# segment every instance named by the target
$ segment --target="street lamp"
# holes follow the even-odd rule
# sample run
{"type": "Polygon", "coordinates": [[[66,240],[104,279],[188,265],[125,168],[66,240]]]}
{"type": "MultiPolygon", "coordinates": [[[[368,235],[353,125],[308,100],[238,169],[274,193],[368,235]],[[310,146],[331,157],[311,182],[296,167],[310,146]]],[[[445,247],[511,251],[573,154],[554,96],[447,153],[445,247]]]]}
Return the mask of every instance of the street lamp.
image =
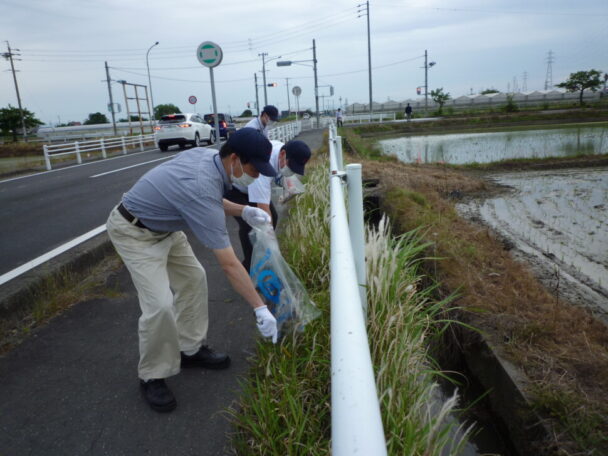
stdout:
{"type": "Polygon", "coordinates": [[[293,64],[299,64],[305,66],[311,66],[304,63],[305,62],[313,62],[314,81],[316,110],[317,128],[320,126],[319,107],[318,83],[317,78],[317,70],[316,47],[315,41],[313,38],[313,60],[285,61],[281,61],[277,62],[277,66],[281,67],[284,66],[290,66],[293,64]]]}
{"type": "MultiPolygon", "coordinates": [[[[152,109],[150,113],[149,113],[153,120],[154,118],[155,120],[154,109],[154,105],[152,91],[151,80],[150,75],[149,62],[148,60],[149,54],[152,48],[159,44],[158,40],[147,50],[146,57],[147,73],[149,81],[150,95],[150,101],[152,106],[151,109],[152,109]]],[[[150,110],[150,105],[149,108],[150,110]]]]}

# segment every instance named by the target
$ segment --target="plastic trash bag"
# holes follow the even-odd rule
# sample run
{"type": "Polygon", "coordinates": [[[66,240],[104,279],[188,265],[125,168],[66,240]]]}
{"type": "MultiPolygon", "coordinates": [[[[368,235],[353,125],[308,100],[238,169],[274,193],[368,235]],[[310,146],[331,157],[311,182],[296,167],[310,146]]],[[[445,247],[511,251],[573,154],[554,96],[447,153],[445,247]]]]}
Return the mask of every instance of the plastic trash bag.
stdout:
{"type": "Polygon", "coordinates": [[[282,194],[279,198],[279,202],[283,204],[285,203],[295,196],[304,192],[305,190],[305,186],[299,179],[296,175],[282,178],[282,194]]]}
{"type": "Polygon", "coordinates": [[[276,237],[273,228],[269,225],[262,227],[253,227],[249,234],[253,248],[250,275],[252,281],[257,290],[261,293],[266,305],[277,320],[277,326],[280,338],[290,331],[302,331],[308,323],[319,316],[320,312],[310,299],[306,290],[281,255],[276,237]]]}

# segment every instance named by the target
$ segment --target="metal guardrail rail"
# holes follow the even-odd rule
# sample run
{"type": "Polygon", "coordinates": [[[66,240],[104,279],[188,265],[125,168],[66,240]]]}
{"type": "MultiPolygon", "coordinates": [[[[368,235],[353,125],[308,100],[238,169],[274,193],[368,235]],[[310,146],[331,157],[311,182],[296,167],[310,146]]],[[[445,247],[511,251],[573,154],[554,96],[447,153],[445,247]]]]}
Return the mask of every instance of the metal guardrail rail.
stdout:
{"type": "Polygon", "coordinates": [[[375,122],[392,121],[396,120],[396,112],[390,113],[380,113],[352,115],[343,115],[343,123],[352,123],[375,122]]]}
{"type": "Polygon", "coordinates": [[[330,261],[331,277],[330,291],[331,313],[331,370],[332,452],[334,456],[370,455],[383,456],[387,454],[386,445],[365,323],[366,306],[363,208],[361,170],[361,164],[348,164],[344,172],[342,153],[342,138],[337,136],[335,124],[330,123],[329,130],[331,230],[331,257],[330,261]],[[348,187],[349,203],[348,220],[343,191],[343,184],[345,179],[348,187]]]}
{"type": "Polygon", "coordinates": [[[150,142],[154,143],[154,134],[149,135],[127,136],[117,137],[108,139],[102,138],[97,140],[83,141],[65,144],[47,145],[43,145],[44,157],[47,170],[51,170],[51,158],[67,155],[75,154],[77,159],[78,164],[82,164],[82,153],[91,152],[101,152],[103,158],[107,158],[107,150],[112,149],[122,149],[122,154],[127,154],[127,147],[135,145],[139,147],[141,151],[144,151],[144,144],[150,142]]]}

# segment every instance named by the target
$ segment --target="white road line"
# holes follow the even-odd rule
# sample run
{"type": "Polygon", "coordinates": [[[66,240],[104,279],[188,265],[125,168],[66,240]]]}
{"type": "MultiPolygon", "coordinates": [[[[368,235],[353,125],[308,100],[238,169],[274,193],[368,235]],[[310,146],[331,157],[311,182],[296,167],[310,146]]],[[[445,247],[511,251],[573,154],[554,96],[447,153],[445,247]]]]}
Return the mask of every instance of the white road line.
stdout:
{"type": "Polygon", "coordinates": [[[100,163],[102,161],[106,161],[128,157],[136,156],[137,155],[147,153],[159,149],[149,149],[142,152],[138,152],[112,157],[105,159],[97,160],[85,163],[73,165],[62,168],[53,169],[49,171],[45,171],[7,179],[3,180],[0,180],[0,184],[26,178],[43,175],[56,172],[68,170],[78,167],[91,165],[100,163]]]}
{"type": "Polygon", "coordinates": [[[84,242],[105,231],[106,227],[104,224],[46,253],[0,276],[0,285],[1,285],[17,277],[22,274],[47,261],[84,242]]]}
{"type": "Polygon", "coordinates": [[[157,159],[133,165],[127,167],[121,168],[106,172],[90,176],[88,177],[93,178],[99,177],[118,172],[132,168],[151,163],[168,159],[168,158],[172,158],[174,156],[166,156],[168,157],[164,157],[157,159]]]}

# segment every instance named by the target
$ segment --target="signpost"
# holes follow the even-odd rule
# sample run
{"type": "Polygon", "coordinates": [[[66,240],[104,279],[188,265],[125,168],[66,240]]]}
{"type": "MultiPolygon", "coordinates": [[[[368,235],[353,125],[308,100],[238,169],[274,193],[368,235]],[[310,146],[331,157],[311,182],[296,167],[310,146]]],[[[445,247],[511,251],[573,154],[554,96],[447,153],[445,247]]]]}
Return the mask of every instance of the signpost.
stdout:
{"type": "Polygon", "coordinates": [[[219,45],[210,41],[205,41],[199,45],[196,52],[198,61],[204,66],[208,67],[210,72],[210,78],[212,97],[216,138],[219,144],[221,139],[220,134],[215,90],[213,68],[217,66],[221,63],[223,57],[223,53],[219,45]]]}
{"type": "Polygon", "coordinates": [[[188,98],[188,102],[193,105],[194,105],[194,112],[196,112],[196,109],[197,97],[192,95],[188,98]]]}
{"type": "Polygon", "coordinates": [[[299,104],[299,97],[301,94],[301,88],[298,86],[294,86],[292,89],[292,93],[296,98],[296,102],[297,106],[296,111],[296,121],[298,120],[299,104]]]}

